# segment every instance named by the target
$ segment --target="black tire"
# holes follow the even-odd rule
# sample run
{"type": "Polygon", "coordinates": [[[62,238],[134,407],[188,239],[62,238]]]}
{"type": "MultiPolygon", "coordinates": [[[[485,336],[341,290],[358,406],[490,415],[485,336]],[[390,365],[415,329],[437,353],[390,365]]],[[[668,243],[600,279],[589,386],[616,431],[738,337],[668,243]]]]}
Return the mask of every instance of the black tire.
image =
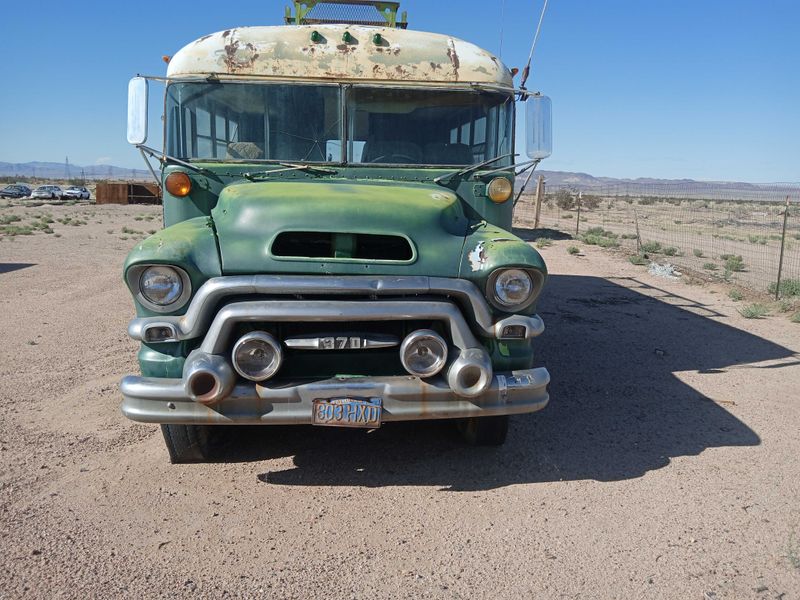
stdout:
{"type": "Polygon", "coordinates": [[[506,440],[508,431],[509,419],[509,415],[502,415],[503,416],[477,417],[459,419],[456,424],[460,434],[467,443],[473,446],[498,446],[503,445],[506,440]]]}
{"type": "Polygon", "coordinates": [[[211,456],[211,443],[210,426],[200,425],[170,425],[162,424],[161,428],[170,458],[170,462],[174,464],[201,462],[207,461],[211,456]]]}

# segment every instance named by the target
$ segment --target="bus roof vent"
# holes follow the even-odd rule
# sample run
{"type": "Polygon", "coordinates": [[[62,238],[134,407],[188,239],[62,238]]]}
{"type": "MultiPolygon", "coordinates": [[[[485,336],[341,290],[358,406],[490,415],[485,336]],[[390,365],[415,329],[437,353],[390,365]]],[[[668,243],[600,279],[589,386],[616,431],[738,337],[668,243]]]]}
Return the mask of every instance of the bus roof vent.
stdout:
{"type": "Polygon", "coordinates": [[[287,24],[295,25],[316,24],[350,24],[379,26],[406,29],[408,24],[406,11],[398,18],[399,2],[367,0],[303,0],[293,2],[294,14],[292,14],[292,7],[286,7],[285,20],[287,24]]]}

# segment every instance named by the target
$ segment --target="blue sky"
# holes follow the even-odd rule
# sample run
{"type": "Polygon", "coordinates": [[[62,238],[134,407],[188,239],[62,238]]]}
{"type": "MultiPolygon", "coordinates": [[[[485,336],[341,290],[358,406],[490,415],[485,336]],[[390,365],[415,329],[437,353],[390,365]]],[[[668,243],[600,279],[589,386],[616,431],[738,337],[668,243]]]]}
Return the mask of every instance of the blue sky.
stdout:
{"type": "MultiPolygon", "coordinates": [[[[528,87],[552,96],[554,108],[554,153],[541,168],[586,172],[599,176],[684,178],[765,182],[800,180],[800,51],[796,31],[800,16],[798,0],[625,0],[550,0],[528,87]]],[[[136,73],[164,74],[161,58],[201,35],[235,26],[279,23],[283,15],[283,1],[169,2],[142,0],[132,3],[31,1],[4,3],[0,51],[4,89],[0,97],[0,162],[63,161],[66,155],[74,165],[104,163],[141,168],[141,157],[125,143],[125,111],[127,80],[136,73]]],[[[458,2],[403,0],[413,29],[444,32],[499,52],[502,0],[462,0],[458,2]]],[[[505,0],[503,59],[510,66],[524,66],[542,0],[505,0]]]]}

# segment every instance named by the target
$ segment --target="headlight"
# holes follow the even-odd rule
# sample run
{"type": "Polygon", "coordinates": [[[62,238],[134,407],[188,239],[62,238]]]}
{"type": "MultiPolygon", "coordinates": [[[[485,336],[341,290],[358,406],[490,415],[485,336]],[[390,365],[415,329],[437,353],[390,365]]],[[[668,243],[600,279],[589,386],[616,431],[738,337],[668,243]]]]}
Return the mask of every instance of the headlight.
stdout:
{"type": "Polygon", "coordinates": [[[175,303],[182,294],[183,290],[183,284],[180,275],[175,269],[165,266],[153,266],[147,268],[140,276],[139,287],[142,294],[146,299],[154,304],[161,306],[166,306],[175,303]]]}
{"type": "Polygon", "coordinates": [[[495,303],[498,307],[516,310],[524,307],[533,299],[534,285],[531,277],[525,270],[512,268],[498,271],[490,277],[490,292],[495,303]]]}
{"type": "Polygon", "coordinates": [[[513,187],[510,181],[504,177],[496,177],[490,181],[487,187],[487,196],[494,202],[499,204],[504,202],[510,198],[513,191],[513,187]]]}
{"type": "Polygon", "coordinates": [[[165,265],[154,265],[135,265],[128,269],[126,276],[129,287],[138,301],[152,311],[164,313],[179,310],[191,297],[191,281],[187,273],[182,268],[165,265]]]}

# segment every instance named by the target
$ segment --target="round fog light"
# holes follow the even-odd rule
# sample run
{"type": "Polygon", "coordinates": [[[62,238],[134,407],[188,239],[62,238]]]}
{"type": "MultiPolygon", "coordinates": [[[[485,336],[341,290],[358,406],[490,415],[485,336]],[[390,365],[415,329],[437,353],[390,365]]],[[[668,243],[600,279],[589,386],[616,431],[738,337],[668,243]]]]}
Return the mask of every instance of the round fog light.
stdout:
{"type": "Polygon", "coordinates": [[[232,362],[235,369],[242,377],[252,381],[263,381],[273,376],[279,369],[283,358],[281,346],[273,336],[264,332],[252,332],[241,337],[233,347],[232,356],[232,362]]]}
{"type": "Polygon", "coordinates": [[[440,335],[431,330],[417,330],[408,335],[403,342],[400,349],[401,362],[406,370],[413,375],[421,377],[430,377],[441,371],[445,364],[448,352],[446,343],[440,335]]]}

